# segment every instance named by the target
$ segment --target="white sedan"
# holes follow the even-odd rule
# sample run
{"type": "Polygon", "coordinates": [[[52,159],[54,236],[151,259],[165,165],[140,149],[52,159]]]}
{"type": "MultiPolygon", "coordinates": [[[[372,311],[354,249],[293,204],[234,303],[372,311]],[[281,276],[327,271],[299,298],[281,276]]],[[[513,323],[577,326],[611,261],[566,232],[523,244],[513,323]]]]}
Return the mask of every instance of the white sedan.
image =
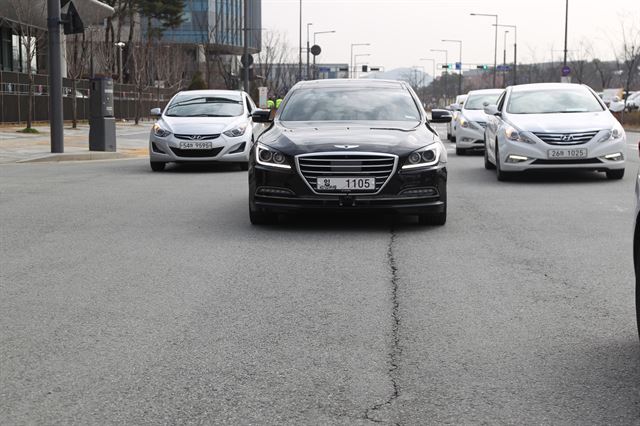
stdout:
{"type": "Polygon", "coordinates": [[[498,180],[506,180],[515,172],[538,169],[581,169],[605,172],[608,179],[622,179],[625,171],[626,136],[622,127],[595,92],[585,85],[559,83],[541,83],[508,87],[495,104],[485,107],[485,112],[489,117],[485,133],[485,168],[490,169],[495,168],[498,180]]]}
{"type": "Polygon", "coordinates": [[[468,151],[484,149],[484,130],[486,126],[487,117],[484,111],[484,106],[490,104],[495,104],[498,98],[504,91],[504,89],[483,89],[469,92],[457,117],[455,130],[456,152],[457,155],[463,155],[468,151]]]}
{"type": "Polygon", "coordinates": [[[152,110],[151,114],[159,118],[152,128],[149,141],[150,163],[152,171],[162,171],[167,163],[220,162],[229,162],[238,163],[242,169],[246,171],[253,137],[254,125],[250,114],[257,108],[247,93],[240,91],[215,90],[181,91],[173,97],[163,111],[158,108],[152,110]]]}

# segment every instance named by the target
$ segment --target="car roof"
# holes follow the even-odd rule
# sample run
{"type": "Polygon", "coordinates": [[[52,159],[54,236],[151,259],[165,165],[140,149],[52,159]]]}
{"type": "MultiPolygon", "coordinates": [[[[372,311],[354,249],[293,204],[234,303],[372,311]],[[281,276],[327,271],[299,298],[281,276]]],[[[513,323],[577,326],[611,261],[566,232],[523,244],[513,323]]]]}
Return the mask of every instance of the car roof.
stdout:
{"type": "Polygon", "coordinates": [[[240,95],[244,92],[237,90],[211,90],[189,90],[181,91],[176,95],[180,95],[187,94],[197,96],[207,96],[218,95],[216,96],[225,95],[240,95]]]}
{"type": "Polygon", "coordinates": [[[401,89],[407,87],[405,82],[396,80],[360,79],[325,79],[321,80],[302,81],[293,86],[292,90],[295,89],[326,88],[343,88],[347,87],[352,88],[390,88],[401,89]]]}
{"type": "Polygon", "coordinates": [[[530,91],[539,90],[545,90],[568,89],[573,89],[586,88],[586,86],[581,84],[569,83],[561,83],[538,83],[526,84],[511,86],[511,90],[514,92],[530,91]]]}
{"type": "Polygon", "coordinates": [[[475,90],[469,91],[467,95],[469,96],[477,94],[497,94],[501,93],[506,89],[481,89],[479,90],[475,90]]]}

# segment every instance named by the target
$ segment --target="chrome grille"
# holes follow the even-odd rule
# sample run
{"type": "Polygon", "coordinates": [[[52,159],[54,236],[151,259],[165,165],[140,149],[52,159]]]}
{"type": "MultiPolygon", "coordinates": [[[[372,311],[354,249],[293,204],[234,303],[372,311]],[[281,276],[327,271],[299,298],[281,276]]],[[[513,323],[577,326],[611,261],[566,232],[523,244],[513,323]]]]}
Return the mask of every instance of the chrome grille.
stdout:
{"type": "Polygon", "coordinates": [[[219,134],[208,134],[200,135],[180,134],[174,134],[177,139],[193,141],[197,141],[212,140],[217,138],[221,135],[219,134]]]}
{"type": "Polygon", "coordinates": [[[357,152],[352,153],[330,152],[331,153],[307,154],[297,156],[296,161],[299,173],[314,193],[334,193],[334,191],[320,191],[316,190],[318,178],[329,177],[375,177],[375,191],[366,192],[372,194],[379,193],[395,171],[397,166],[398,157],[390,154],[369,153],[357,152]]]}
{"type": "Polygon", "coordinates": [[[563,133],[534,133],[538,138],[547,143],[554,145],[572,145],[583,144],[591,140],[599,131],[589,131],[587,132],[563,133]]]}

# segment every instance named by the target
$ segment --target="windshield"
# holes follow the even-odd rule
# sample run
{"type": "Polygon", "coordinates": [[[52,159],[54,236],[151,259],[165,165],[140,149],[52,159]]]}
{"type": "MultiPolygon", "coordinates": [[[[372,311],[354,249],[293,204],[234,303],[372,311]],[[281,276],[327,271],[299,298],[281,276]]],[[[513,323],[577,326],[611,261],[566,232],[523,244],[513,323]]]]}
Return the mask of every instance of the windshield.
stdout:
{"type": "Polygon", "coordinates": [[[512,92],[507,107],[507,112],[514,114],[538,114],[561,113],[572,113],[595,112],[603,111],[602,106],[591,92],[582,88],[574,89],[554,89],[516,92],[512,92]]]}
{"type": "Polygon", "coordinates": [[[240,95],[227,94],[218,96],[203,96],[185,95],[177,96],[166,109],[165,115],[175,117],[227,117],[240,116],[244,111],[240,95]]]}
{"type": "Polygon", "coordinates": [[[375,88],[323,88],[321,89],[301,89],[293,92],[283,109],[280,117],[281,121],[420,121],[420,112],[409,91],[403,89],[375,88]]]}
{"type": "Polygon", "coordinates": [[[491,93],[489,94],[477,94],[469,95],[464,105],[464,109],[471,110],[483,110],[486,102],[489,105],[497,104],[496,103],[501,93],[491,93]]]}

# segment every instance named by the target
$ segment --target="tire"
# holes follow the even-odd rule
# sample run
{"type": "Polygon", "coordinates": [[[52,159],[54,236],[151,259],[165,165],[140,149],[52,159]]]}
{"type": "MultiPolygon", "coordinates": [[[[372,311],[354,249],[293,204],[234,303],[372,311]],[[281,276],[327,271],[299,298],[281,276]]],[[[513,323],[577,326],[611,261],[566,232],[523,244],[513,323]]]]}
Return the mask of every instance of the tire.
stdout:
{"type": "Polygon", "coordinates": [[[248,171],[248,163],[246,162],[242,162],[244,163],[239,163],[240,170],[244,171],[248,171]]]}
{"type": "Polygon", "coordinates": [[[441,226],[445,225],[447,216],[447,201],[446,190],[445,188],[444,201],[444,206],[442,212],[434,213],[427,213],[418,215],[418,221],[419,225],[436,226],[441,226]]]}
{"type": "Polygon", "coordinates": [[[456,155],[461,156],[465,155],[466,151],[465,149],[460,148],[456,148],[456,155]]]}
{"type": "Polygon", "coordinates": [[[640,339],[640,217],[636,219],[637,221],[634,238],[634,254],[635,278],[636,286],[635,290],[636,302],[636,314],[638,333],[640,339]]]}
{"type": "Polygon", "coordinates": [[[274,213],[254,210],[250,208],[249,211],[250,221],[252,225],[271,225],[277,223],[277,215],[274,213]]]}
{"type": "Polygon", "coordinates": [[[488,149],[487,144],[485,139],[484,158],[484,168],[487,170],[491,170],[495,169],[495,165],[494,165],[489,161],[488,154],[488,149]]]}
{"type": "Polygon", "coordinates": [[[150,161],[150,166],[153,172],[159,172],[164,171],[166,164],[165,162],[158,162],[150,161]]]}
{"type": "Polygon", "coordinates": [[[502,181],[502,182],[510,180],[512,176],[510,173],[502,171],[500,164],[500,159],[497,140],[496,142],[495,152],[495,156],[496,162],[495,161],[496,176],[498,181],[502,181]]]}
{"type": "Polygon", "coordinates": [[[452,142],[456,142],[456,136],[452,134],[450,138],[448,139],[452,142]]]}
{"type": "Polygon", "coordinates": [[[615,170],[610,170],[606,171],[606,173],[607,179],[612,180],[619,180],[623,178],[624,177],[625,169],[619,169],[615,170]]]}

